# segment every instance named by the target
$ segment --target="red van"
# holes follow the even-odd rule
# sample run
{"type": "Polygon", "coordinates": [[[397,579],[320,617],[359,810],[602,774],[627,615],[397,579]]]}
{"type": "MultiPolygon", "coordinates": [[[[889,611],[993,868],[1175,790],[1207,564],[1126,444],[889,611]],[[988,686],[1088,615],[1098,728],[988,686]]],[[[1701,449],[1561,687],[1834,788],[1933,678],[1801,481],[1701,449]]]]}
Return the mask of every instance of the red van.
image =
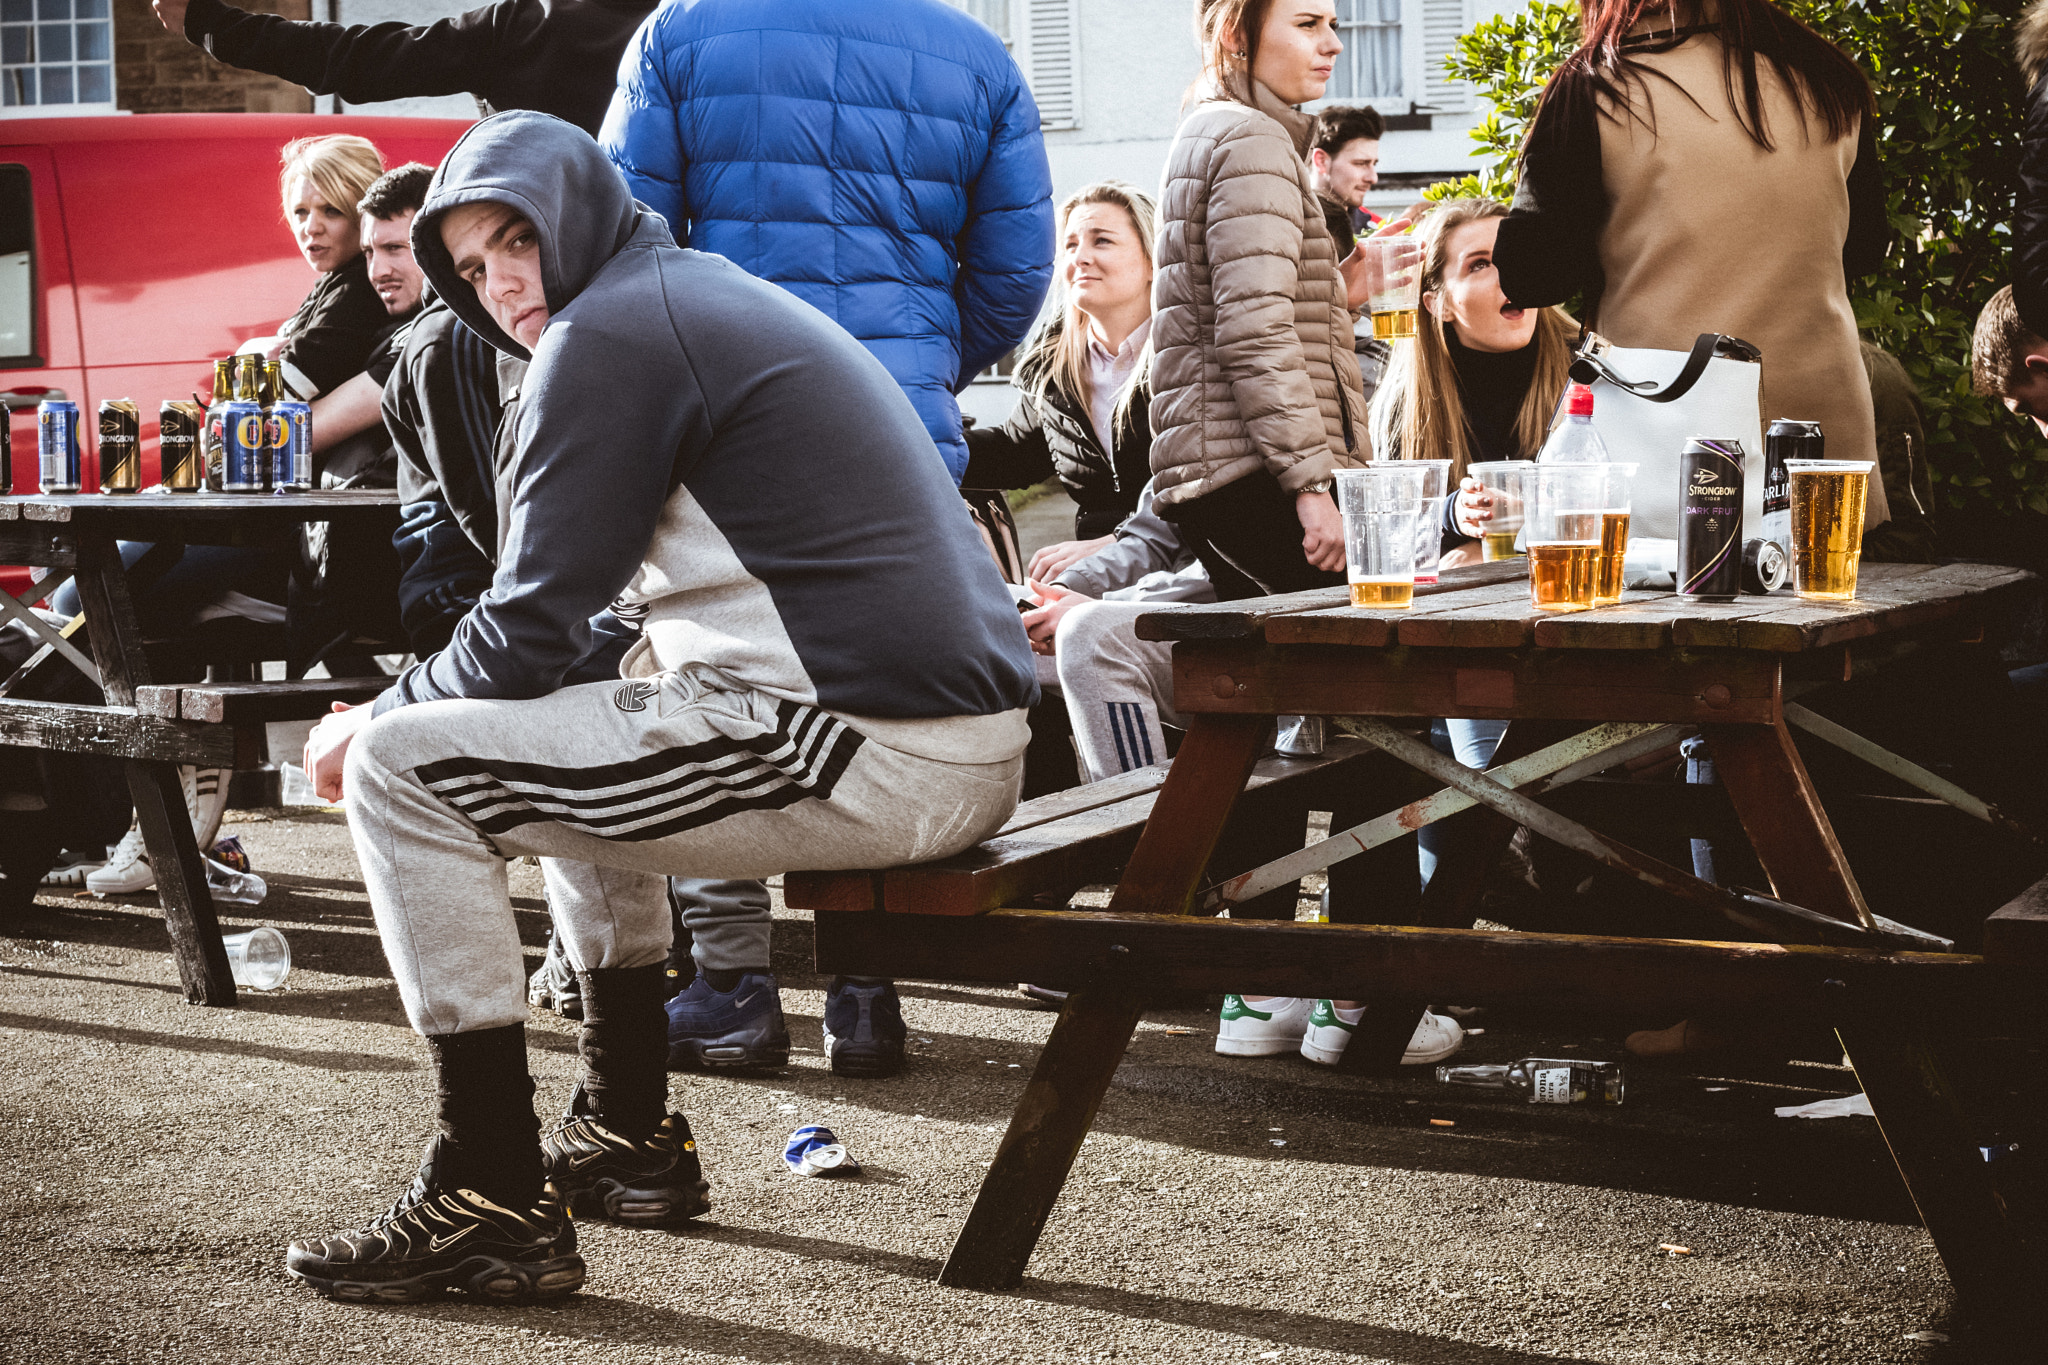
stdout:
{"type": "MultiPolygon", "coordinates": [[[[132,397],[141,408],[144,484],[158,479],[156,412],[161,401],[208,392],[213,358],[230,355],[243,340],[275,333],[315,282],[283,218],[278,181],[281,148],[294,137],[354,133],[375,143],[389,166],[415,160],[435,165],[469,124],[461,120],[297,115],[191,114],[0,120],[0,386],[12,427],[14,489],[18,494],[37,487],[35,407],[47,397],[78,402],[86,431],[101,400],[132,397]]],[[[24,586],[25,571],[0,568],[0,586],[24,586]]],[[[88,486],[95,486],[92,452],[85,450],[88,486]]]]}

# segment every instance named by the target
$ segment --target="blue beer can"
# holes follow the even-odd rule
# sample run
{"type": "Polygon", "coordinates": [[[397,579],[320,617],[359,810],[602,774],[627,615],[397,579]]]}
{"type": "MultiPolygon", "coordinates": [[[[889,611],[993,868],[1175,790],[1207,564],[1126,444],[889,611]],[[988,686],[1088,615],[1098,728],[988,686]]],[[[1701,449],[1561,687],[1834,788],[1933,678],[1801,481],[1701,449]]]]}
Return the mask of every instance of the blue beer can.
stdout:
{"type": "Polygon", "coordinates": [[[301,401],[281,400],[272,405],[267,433],[271,450],[271,487],[277,493],[310,491],[314,487],[312,450],[310,440],[310,405],[301,401]]]}
{"type": "Polygon", "coordinates": [[[270,451],[266,419],[261,404],[253,400],[237,399],[222,406],[222,489],[227,492],[243,493],[267,491],[269,487],[270,451]]]}
{"type": "Polygon", "coordinates": [[[81,455],[78,437],[79,409],[75,403],[64,400],[45,400],[38,405],[39,473],[41,491],[48,493],[78,493],[82,487],[81,455]]]}

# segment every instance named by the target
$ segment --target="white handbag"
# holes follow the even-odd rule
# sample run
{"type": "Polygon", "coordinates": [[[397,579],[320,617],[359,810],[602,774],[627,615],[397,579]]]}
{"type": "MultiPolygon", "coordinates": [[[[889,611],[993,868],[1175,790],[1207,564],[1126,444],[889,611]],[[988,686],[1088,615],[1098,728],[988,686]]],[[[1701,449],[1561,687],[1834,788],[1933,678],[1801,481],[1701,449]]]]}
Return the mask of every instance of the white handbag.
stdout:
{"type": "Polygon", "coordinates": [[[1688,440],[1699,437],[1737,440],[1744,450],[1744,539],[1753,538],[1761,525],[1764,478],[1764,453],[1760,412],[1761,352],[1752,344],[1720,334],[1701,334],[1690,352],[1616,347],[1590,330],[1584,335],[1569,373],[1572,381],[1591,385],[1594,395],[1593,424],[1613,461],[1636,461],[1630,534],[1631,542],[1676,540],[1680,505],[1680,456],[1688,440]]]}

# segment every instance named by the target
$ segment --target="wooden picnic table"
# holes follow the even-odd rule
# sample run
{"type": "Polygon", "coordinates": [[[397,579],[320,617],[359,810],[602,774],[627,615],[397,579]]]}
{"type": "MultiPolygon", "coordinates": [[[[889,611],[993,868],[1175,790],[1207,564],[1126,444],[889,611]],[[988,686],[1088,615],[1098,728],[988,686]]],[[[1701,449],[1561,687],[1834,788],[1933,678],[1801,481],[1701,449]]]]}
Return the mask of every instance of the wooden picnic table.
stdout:
{"type": "MultiPolygon", "coordinates": [[[[0,684],[0,744],[119,757],[125,766],[187,1001],[231,1007],[236,991],[181,788],[179,765],[234,767],[250,736],[245,722],[262,720],[295,685],[261,684],[200,689],[153,686],[118,541],[156,544],[157,563],[174,558],[187,544],[289,549],[306,521],[395,527],[398,503],[396,490],[341,490],[278,496],[205,492],[176,494],[155,489],[135,495],[76,494],[0,497],[0,562],[50,569],[51,575],[15,596],[0,591],[0,619],[22,620],[43,642],[37,657],[0,684]],[[37,701],[7,695],[45,651],[59,655],[98,683],[104,703],[81,705],[37,701]],[[78,587],[91,655],[26,609],[70,578],[78,587]]],[[[360,686],[341,682],[315,686],[343,700],[363,700],[360,686]]]]}
{"type": "Polygon", "coordinates": [[[1864,566],[1857,601],[1825,604],[1780,594],[1715,605],[1632,591],[1615,607],[1560,615],[1534,611],[1518,564],[1450,572],[1407,611],[1353,610],[1343,589],[1153,612],[1139,619],[1140,636],[1174,642],[1175,706],[1192,724],[1145,815],[1124,817],[1136,836],[1107,911],[1048,909],[1018,895],[1075,817],[1049,810],[957,859],[897,872],[788,878],[790,903],[816,906],[819,964],[844,973],[1074,984],[941,1278],[984,1289],[1015,1285],[1148,1000],[1194,990],[1370,1000],[1346,1064],[1391,1065],[1427,1002],[1644,1008],[1778,1011],[1835,1025],[1929,1231],[1962,1297],[2011,1298],[2033,1272],[1930,1044],[1949,1019],[2037,986],[2048,955],[2048,883],[1993,917],[1984,957],[1870,911],[1791,737],[1795,724],[1986,821],[2005,817],[1951,784],[1806,711],[1791,699],[1911,652],[1976,638],[2007,601],[2032,591],[2032,575],[1991,565],[1864,566]],[[1737,923],[1751,941],[1725,942],[1486,931],[1471,928],[1487,856],[1439,870],[1423,900],[1422,925],[1308,924],[1214,918],[1217,912],[1475,804],[1492,810],[1498,838],[1518,824],[1737,923]],[[1344,727],[1444,789],[1260,868],[1205,886],[1218,842],[1265,747],[1275,715],[1359,716],[1344,727]],[[1720,779],[1771,883],[1768,895],[1719,888],[1564,817],[1534,797],[1695,734],[1708,738],[1720,779]],[[1465,769],[1412,735],[1413,722],[1439,717],[1499,718],[1511,722],[1487,773],[1465,769]]]}

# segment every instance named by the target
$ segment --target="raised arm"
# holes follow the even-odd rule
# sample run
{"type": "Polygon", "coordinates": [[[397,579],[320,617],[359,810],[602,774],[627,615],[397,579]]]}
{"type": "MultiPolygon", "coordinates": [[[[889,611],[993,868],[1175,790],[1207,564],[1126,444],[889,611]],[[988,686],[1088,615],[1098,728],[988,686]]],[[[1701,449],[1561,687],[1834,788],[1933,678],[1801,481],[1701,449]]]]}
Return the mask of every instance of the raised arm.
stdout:
{"type": "Polygon", "coordinates": [[[1036,105],[1019,74],[995,118],[988,157],[969,191],[967,223],[958,242],[959,264],[955,293],[961,328],[961,366],[956,391],[1023,341],[1037,316],[1051,280],[1055,249],[1050,173],[1036,105]]]}
{"type": "Polygon", "coordinates": [[[287,79],[319,94],[335,94],[350,103],[472,92],[490,84],[500,35],[521,0],[508,0],[420,27],[394,22],[347,26],[251,13],[216,0],[154,0],[159,19],[226,64],[287,79]]]}

